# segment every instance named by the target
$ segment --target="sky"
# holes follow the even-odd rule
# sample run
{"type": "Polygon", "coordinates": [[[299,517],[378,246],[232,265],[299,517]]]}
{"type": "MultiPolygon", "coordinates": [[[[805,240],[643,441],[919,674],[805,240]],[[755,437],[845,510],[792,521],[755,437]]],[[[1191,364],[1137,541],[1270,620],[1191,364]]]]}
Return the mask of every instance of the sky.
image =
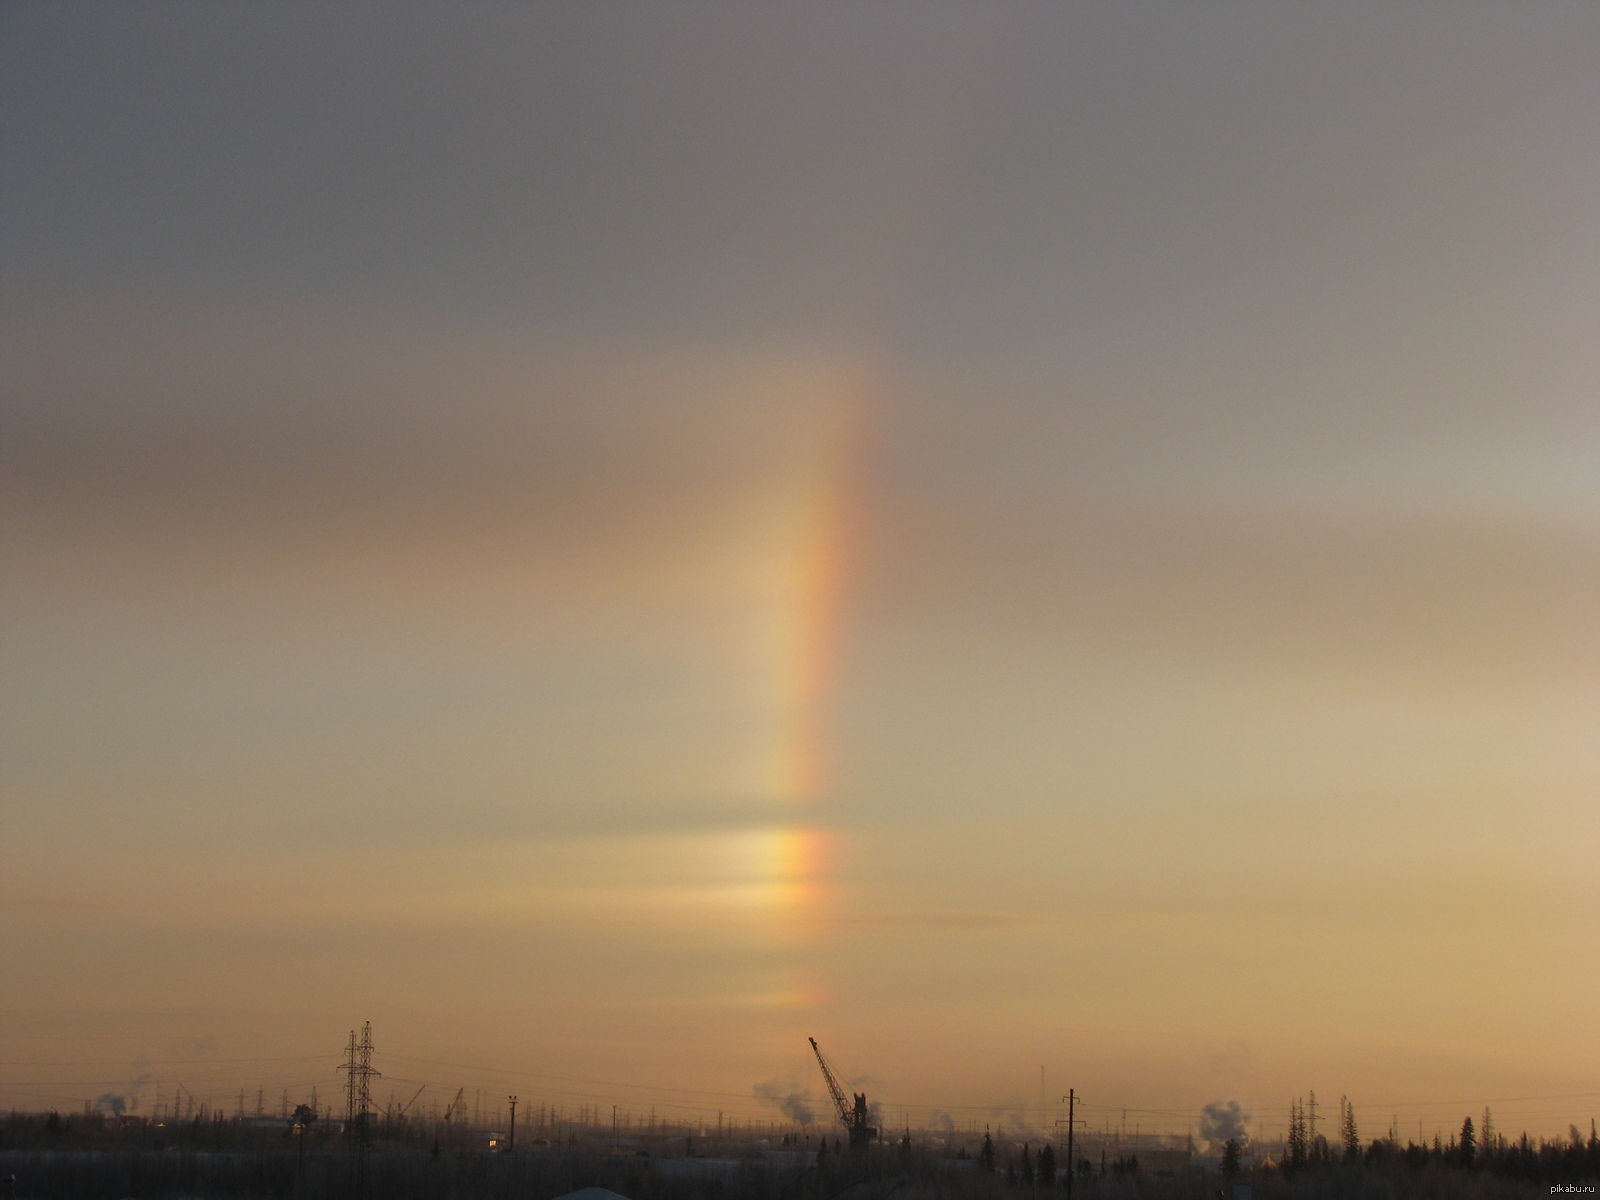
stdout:
{"type": "Polygon", "coordinates": [[[1560,1131],[1600,1109],[1600,1049],[1588,1032],[1600,983],[1600,291],[1600,9],[1588,4],[32,4],[0,11],[0,785],[0,1105],[74,1107],[101,1096],[330,1094],[347,1031],[370,1019],[386,1088],[514,1090],[533,1102],[779,1119],[771,1095],[821,1092],[808,1035],[898,1123],[1049,1125],[1068,1086],[1101,1118],[1183,1130],[1209,1101],[1238,1099],[1266,1137],[1297,1095],[1350,1096],[1365,1132],[1451,1125],[1491,1103],[1502,1130],[1560,1131]]]}

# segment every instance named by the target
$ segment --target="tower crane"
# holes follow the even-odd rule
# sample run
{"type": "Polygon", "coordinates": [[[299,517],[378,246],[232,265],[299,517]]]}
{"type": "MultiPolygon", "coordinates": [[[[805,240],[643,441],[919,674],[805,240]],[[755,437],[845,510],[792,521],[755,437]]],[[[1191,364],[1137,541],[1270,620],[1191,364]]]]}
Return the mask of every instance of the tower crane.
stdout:
{"type": "Polygon", "coordinates": [[[853,1093],[853,1105],[846,1102],[845,1095],[814,1037],[808,1039],[815,1055],[840,1119],[847,1131],[849,1144],[852,1149],[861,1149],[878,1136],[879,1130],[869,1124],[870,1116],[865,1093],[853,1093]]]}
{"type": "Polygon", "coordinates": [[[455,1097],[446,1108],[443,1118],[444,1121],[449,1122],[452,1120],[452,1116],[460,1111],[462,1107],[464,1094],[464,1088],[459,1088],[455,1097]]]}

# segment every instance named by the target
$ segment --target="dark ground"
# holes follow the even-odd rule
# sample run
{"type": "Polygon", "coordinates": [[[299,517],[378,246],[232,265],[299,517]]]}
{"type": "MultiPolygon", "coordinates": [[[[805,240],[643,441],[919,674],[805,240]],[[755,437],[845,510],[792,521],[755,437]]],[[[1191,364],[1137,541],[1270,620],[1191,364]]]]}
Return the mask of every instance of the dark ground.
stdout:
{"type": "MultiPolygon", "coordinates": [[[[836,1154],[819,1165],[745,1157],[690,1157],[681,1138],[674,1153],[614,1154],[599,1146],[554,1149],[540,1144],[513,1154],[493,1153],[460,1131],[409,1130],[402,1136],[379,1134],[365,1155],[330,1128],[298,1136],[223,1122],[162,1127],[82,1118],[48,1127],[44,1117],[14,1116],[0,1128],[0,1177],[14,1176],[14,1200],[549,1200],[584,1186],[599,1185],[634,1200],[888,1200],[1040,1200],[1041,1192],[1065,1200],[1069,1191],[1059,1177],[1052,1186],[1006,1178],[1012,1147],[1003,1152],[994,1174],[935,1150],[889,1146],[836,1154]]],[[[1245,1200],[1235,1187],[1249,1187],[1251,1200],[1397,1200],[1404,1197],[1506,1200],[1597,1192],[1590,1147],[1556,1145],[1553,1153],[1518,1161],[1469,1166],[1406,1154],[1370,1155],[1367,1163],[1312,1165],[1287,1176],[1276,1170],[1248,1170],[1232,1179],[1191,1169],[1164,1177],[1144,1172],[1096,1173],[1075,1180],[1071,1200],[1215,1200],[1245,1200]]]]}

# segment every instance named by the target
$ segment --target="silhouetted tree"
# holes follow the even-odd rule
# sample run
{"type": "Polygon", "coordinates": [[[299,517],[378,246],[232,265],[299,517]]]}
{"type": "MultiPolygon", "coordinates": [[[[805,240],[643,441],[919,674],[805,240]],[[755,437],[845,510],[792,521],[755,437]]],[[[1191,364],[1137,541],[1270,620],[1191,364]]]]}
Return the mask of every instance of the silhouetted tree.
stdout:
{"type": "Polygon", "coordinates": [[[1221,1170],[1224,1176],[1231,1177],[1238,1174],[1240,1167],[1240,1145],[1237,1139],[1229,1138],[1224,1145],[1221,1166],[1221,1170]]]}
{"type": "Polygon", "coordinates": [[[995,1168],[995,1150],[990,1134],[987,1130],[979,1154],[979,1165],[981,1169],[992,1173],[995,1168]]]}
{"type": "Polygon", "coordinates": [[[1469,1116],[1464,1119],[1460,1135],[1458,1153],[1460,1163],[1464,1166],[1470,1167],[1474,1165],[1476,1156],[1476,1141],[1473,1120],[1469,1116]]]}
{"type": "Polygon", "coordinates": [[[1037,1173],[1039,1184],[1044,1187],[1054,1187],[1056,1169],[1055,1158],[1052,1146],[1047,1143],[1039,1153],[1037,1163],[1037,1173]]]}
{"type": "Polygon", "coordinates": [[[1344,1160],[1348,1163],[1360,1162],[1361,1148],[1353,1107],[1346,1098],[1341,1097],[1341,1137],[1344,1160]]]}
{"type": "Polygon", "coordinates": [[[1034,1179],[1034,1169],[1029,1147],[1025,1142],[1022,1149],[1020,1163],[1020,1176],[1022,1184],[1032,1186],[1034,1179]]]}
{"type": "Polygon", "coordinates": [[[1291,1173],[1302,1168],[1307,1164],[1310,1149],[1306,1118],[1300,1101],[1297,1097],[1291,1104],[1288,1134],[1286,1138],[1284,1160],[1282,1165],[1285,1172],[1291,1173]]]}

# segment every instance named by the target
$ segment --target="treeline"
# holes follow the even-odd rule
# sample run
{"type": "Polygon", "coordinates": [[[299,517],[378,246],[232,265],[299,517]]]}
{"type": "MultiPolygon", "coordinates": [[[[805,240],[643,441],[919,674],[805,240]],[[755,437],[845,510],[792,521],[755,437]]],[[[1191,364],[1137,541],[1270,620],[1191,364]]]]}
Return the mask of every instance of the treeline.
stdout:
{"type": "Polygon", "coordinates": [[[199,1149],[223,1150],[301,1140],[309,1147],[332,1145],[343,1142],[338,1123],[310,1121],[297,1128],[289,1122],[275,1119],[242,1121],[219,1114],[198,1112],[188,1118],[160,1124],[138,1117],[110,1115],[97,1112],[64,1114],[54,1111],[42,1114],[13,1111],[0,1121],[0,1149],[95,1149],[119,1147],[149,1149],[183,1146],[199,1149]]]}
{"type": "MultiPolygon", "coordinates": [[[[1478,1172],[1526,1181],[1556,1184],[1600,1180],[1600,1141],[1593,1118],[1587,1136],[1572,1124],[1566,1138],[1532,1140],[1525,1131],[1515,1141],[1494,1131],[1491,1112],[1486,1108],[1480,1125],[1468,1115],[1447,1140],[1436,1134],[1431,1142],[1407,1140],[1402,1146],[1393,1127],[1385,1136],[1362,1144],[1353,1105],[1341,1097],[1336,1142],[1314,1131],[1315,1094],[1309,1105],[1298,1098],[1291,1103],[1289,1129],[1277,1167],[1287,1176],[1337,1165],[1382,1169],[1405,1168],[1416,1173],[1428,1168],[1478,1172]]],[[[1241,1162],[1241,1146],[1230,1142],[1224,1153],[1223,1172],[1236,1174],[1241,1162]]]]}

